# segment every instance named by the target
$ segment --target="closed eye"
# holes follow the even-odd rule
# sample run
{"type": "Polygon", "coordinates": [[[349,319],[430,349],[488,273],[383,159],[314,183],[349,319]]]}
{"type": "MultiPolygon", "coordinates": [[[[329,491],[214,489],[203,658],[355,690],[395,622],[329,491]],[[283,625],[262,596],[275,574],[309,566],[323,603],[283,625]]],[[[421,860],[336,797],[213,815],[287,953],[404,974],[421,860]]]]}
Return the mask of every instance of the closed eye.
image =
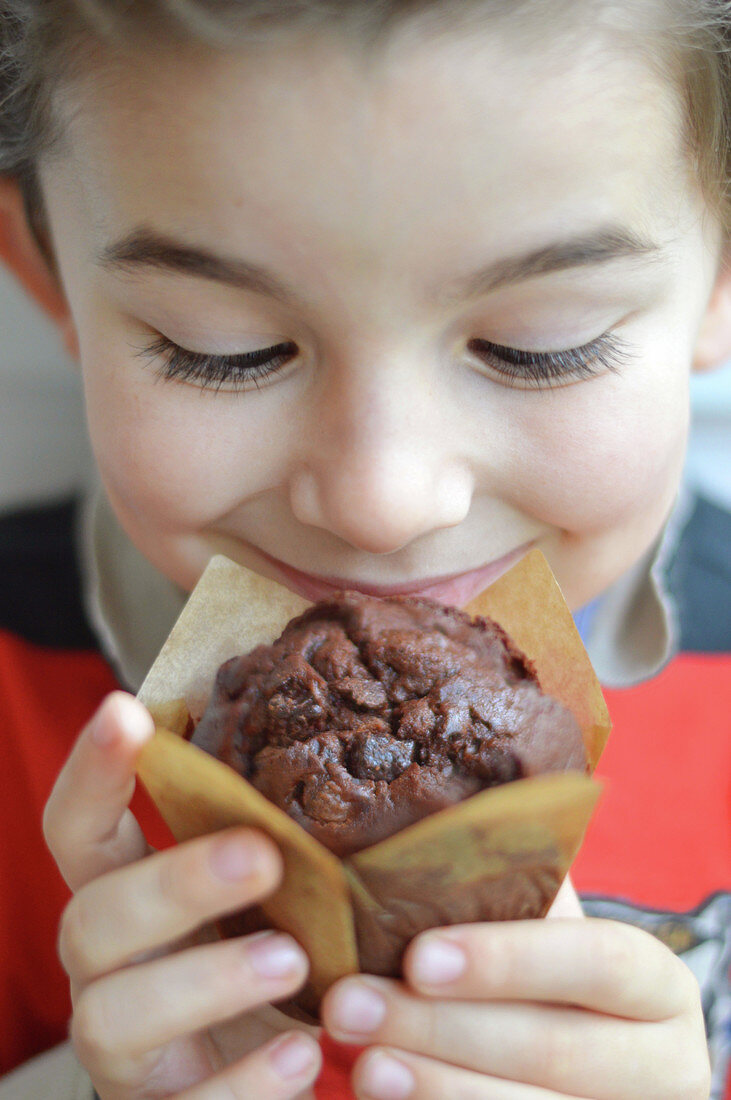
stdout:
{"type": "Polygon", "coordinates": [[[593,377],[606,371],[616,372],[631,358],[629,345],[613,333],[607,332],[591,342],[579,347],[546,352],[525,351],[520,349],[499,345],[483,339],[469,340],[468,350],[509,383],[534,388],[555,386],[593,377]]]}
{"type": "Polygon", "coordinates": [[[298,354],[298,346],[289,340],[266,348],[229,355],[218,355],[192,351],[173,342],[163,335],[159,335],[149,344],[140,350],[140,354],[158,363],[157,376],[165,380],[176,380],[196,384],[202,389],[242,391],[252,384],[257,388],[260,381],[273,375],[298,354]]]}

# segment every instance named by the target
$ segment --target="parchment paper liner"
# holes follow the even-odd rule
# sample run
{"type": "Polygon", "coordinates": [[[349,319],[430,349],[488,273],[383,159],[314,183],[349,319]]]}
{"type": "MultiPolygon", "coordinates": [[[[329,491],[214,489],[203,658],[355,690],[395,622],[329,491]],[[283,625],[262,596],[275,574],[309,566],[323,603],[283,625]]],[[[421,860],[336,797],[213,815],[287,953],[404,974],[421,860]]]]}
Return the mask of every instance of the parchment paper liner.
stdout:
{"type": "MultiPolygon", "coordinates": [[[[196,722],[205,708],[216,671],[226,659],[275,640],[289,620],[311,605],[281,586],[219,556],[212,559],[138,693],[155,718],[158,732],[142,753],[138,773],[178,841],[237,824],[259,827],[272,836],[282,851],[286,871],[281,888],[261,905],[268,923],[294,935],[311,957],[310,979],[297,1003],[313,1015],[325,990],[340,977],[361,969],[384,974],[397,973],[403,947],[417,932],[431,926],[475,920],[535,917],[545,914],[580,845],[599,792],[599,785],[579,772],[557,773],[524,779],[484,791],[341,861],[232,770],[181,738],[190,714],[196,722]]],[[[535,550],[464,608],[472,615],[486,615],[497,621],[535,664],[542,687],[572,710],[581,726],[592,771],[611,728],[603,697],[573,620],[543,555],[535,550]]]]}

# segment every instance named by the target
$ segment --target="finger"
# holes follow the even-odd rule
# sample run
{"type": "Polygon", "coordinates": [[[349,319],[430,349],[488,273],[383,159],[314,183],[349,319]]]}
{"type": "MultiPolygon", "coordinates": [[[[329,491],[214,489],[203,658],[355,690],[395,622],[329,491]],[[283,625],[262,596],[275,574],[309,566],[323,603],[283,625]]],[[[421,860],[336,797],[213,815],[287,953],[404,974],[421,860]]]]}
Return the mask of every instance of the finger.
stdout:
{"type": "Polygon", "coordinates": [[[177,1039],[192,1035],[256,1007],[291,996],[304,982],[309,965],[305,954],[292,938],[280,933],[266,932],[249,937],[197,947],[116,972],[88,985],[77,1000],[71,1029],[75,1048],[90,1072],[107,1075],[111,1064],[119,1081],[134,1081],[146,1072],[145,1057],[177,1039]]]}
{"type": "Polygon", "coordinates": [[[122,692],[114,692],[106,698],[78,739],[57,780],[45,810],[43,824],[46,841],[68,885],[74,890],[108,870],[139,859],[149,850],[143,835],[128,808],[135,787],[135,766],[140,750],[155,730],[149,712],[133,697],[122,692]]]}
{"type": "Polygon", "coordinates": [[[425,1057],[408,1054],[400,1050],[382,1048],[367,1051],[357,1062],[353,1074],[353,1087],[358,1100],[442,1100],[446,1097],[458,1097],[462,1100],[577,1100],[567,1094],[475,1073],[425,1057]]]}
{"type": "Polygon", "coordinates": [[[399,983],[372,977],[342,980],[326,995],[322,1021],[337,1040],[352,1044],[386,1044],[479,1073],[557,1091],[560,1095],[590,1097],[596,1100],[662,1100],[700,1095],[685,1088],[688,1082],[698,1081],[700,1044],[684,1019],[660,1022],[632,1022],[575,1008],[516,1002],[478,1003],[425,1000],[399,983]],[[685,1091],[673,1091],[679,1081],[685,1091]]]}
{"type": "Polygon", "coordinates": [[[614,921],[587,918],[578,920],[523,921],[465,925],[428,932],[414,939],[404,958],[404,974],[409,984],[424,995],[467,1000],[516,1000],[571,1004],[631,1019],[652,1021],[670,1018],[687,1007],[692,979],[688,970],[664,945],[642,930],[614,921]]]}
{"type": "Polygon", "coordinates": [[[253,904],[274,891],[282,876],[282,859],[275,845],[266,836],[253,830],[237,828],[193,840],[107,874],[87,884],[71,900],[62,917],[59,939],[59,958],[77,988],[148,953],[177,942],[212,919],[253,904]]]}
{"type": "Polygon", "coordinates": [[[176,1095],[176,1100],[250,1100],[260,1097],[269,1100],[287,1100],[297,1096],[315,1080],[321,1068],[321,1054],[316,1040],[299,1032],[291,1032],[280,1037],[204,1082],[176,1095]]]}

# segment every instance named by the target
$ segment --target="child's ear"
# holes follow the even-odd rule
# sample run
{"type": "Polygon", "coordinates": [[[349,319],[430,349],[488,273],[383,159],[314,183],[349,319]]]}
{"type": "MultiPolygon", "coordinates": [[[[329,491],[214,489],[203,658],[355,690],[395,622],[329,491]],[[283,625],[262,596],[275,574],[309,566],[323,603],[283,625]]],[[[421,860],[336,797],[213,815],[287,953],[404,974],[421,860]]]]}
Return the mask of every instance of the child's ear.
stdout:
{"type": "Polygon", "coordinates": [[[693,360],[693,370],[698,371],[710,370],[731,360],[731,246],[727,246],[723,254],[716,280],[701,326],[693,360]]]}
{"type": "Polygon", "coordinates": [[[78,340],[70,311],[57,276],[29,227],[20,186],[14,179],[0,177],[0,258],[12,272],[23,287],[57,325],[67,350],[74,359],[78,358],[78,340]]]}

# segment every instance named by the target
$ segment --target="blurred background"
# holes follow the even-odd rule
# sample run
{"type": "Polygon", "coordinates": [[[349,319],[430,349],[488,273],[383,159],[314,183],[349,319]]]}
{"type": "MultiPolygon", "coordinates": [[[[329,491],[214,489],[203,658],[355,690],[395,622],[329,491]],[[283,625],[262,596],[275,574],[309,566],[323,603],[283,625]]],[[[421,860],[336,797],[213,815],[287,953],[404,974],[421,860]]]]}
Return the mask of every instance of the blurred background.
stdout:
{"type": "MultiPolygon", "coordinates": [[[[84,486],[90,475],[92,462],[84,423],[80,380],[70,360],[66,357],[51,323],[32,305],[10,276],[0,267],[0,512],[23,504],[56,499],[84,486]]],[[[686,471],[687,480],[706,497],[731,510],[731,363],[720,370],[692,378],[693,421],[686,471]]]]}
{"type": "Polygon", "coordinates": [[[83,485],[89,476],[92,463],[83,414],[80,380],[53,326],[0,265],[0,511],[6,511],[15,506],[58,498],[83,485]]]}

